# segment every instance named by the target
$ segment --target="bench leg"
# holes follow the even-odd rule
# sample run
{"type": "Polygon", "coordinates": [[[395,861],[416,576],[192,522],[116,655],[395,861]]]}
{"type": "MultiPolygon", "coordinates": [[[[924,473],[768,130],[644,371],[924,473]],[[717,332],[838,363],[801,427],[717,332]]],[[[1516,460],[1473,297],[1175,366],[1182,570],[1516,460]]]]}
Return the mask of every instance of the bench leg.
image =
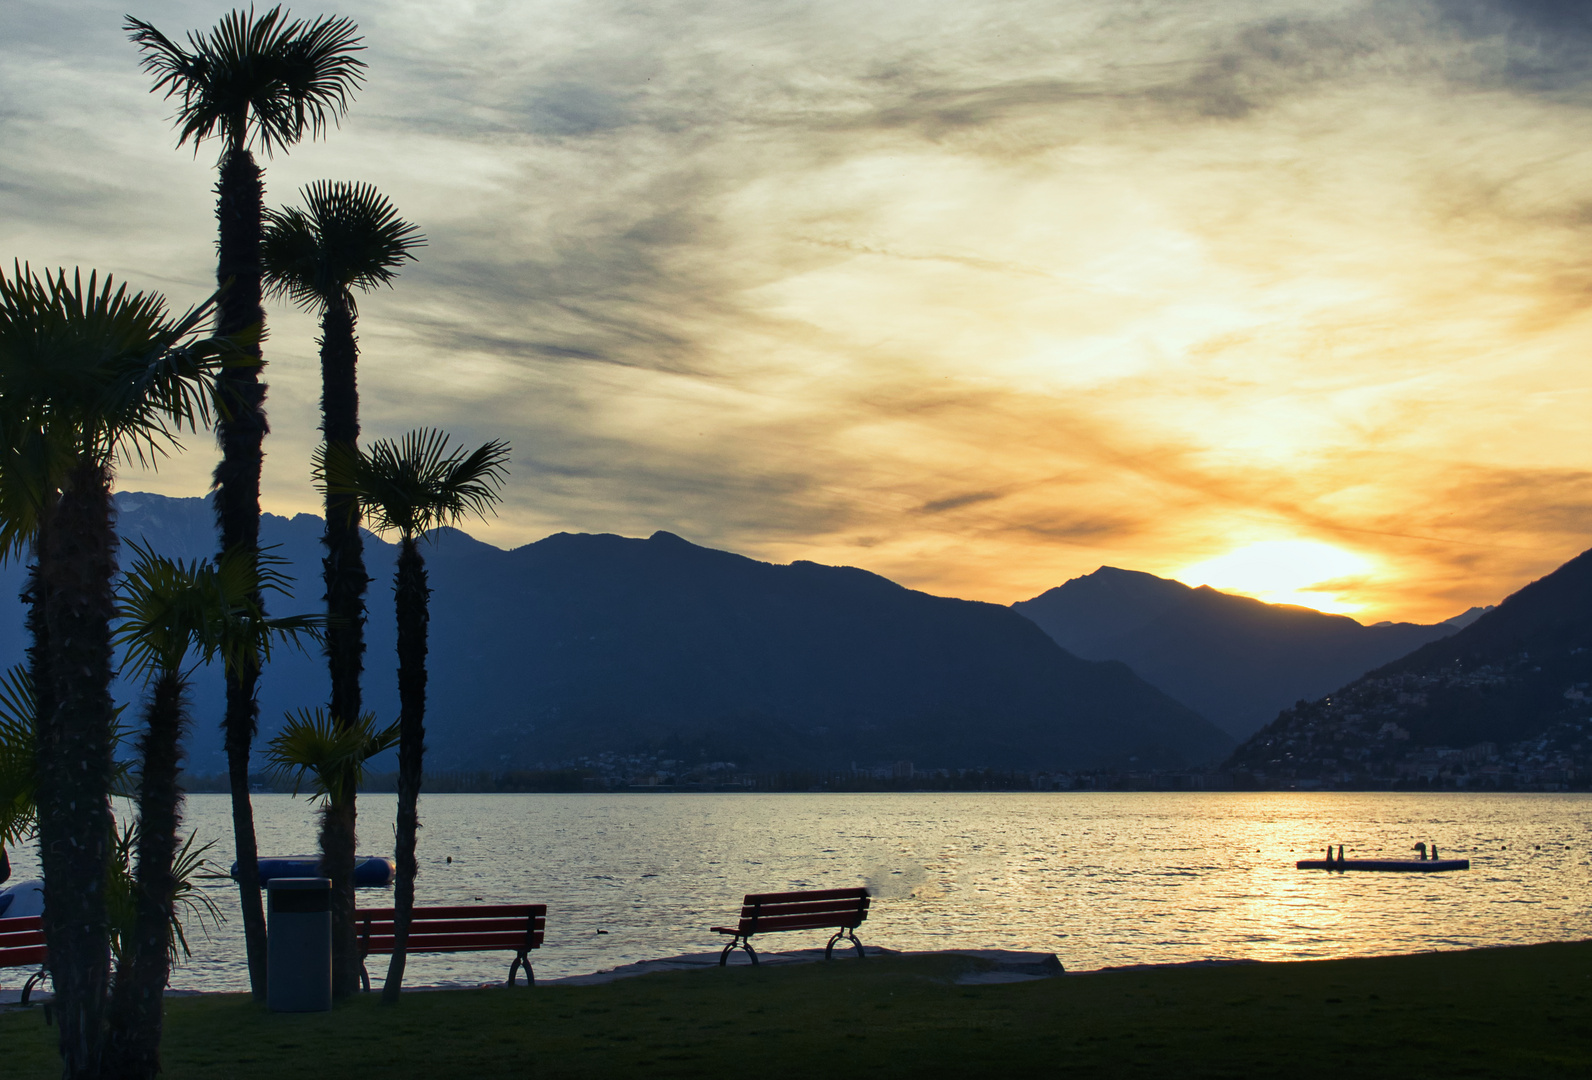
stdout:
{"type": "Polygon", "coordinates": [[[526,987],[534,986],[534,975],[528,953],[522,951],[517,954],[510,967],[508,976],[507,985],[511,987],[515,986],[517,972],[522,965],[526,976],[526,987]]]}
{"type": "Polygon", "coordinates": [[[366,965],[362,961],[361,974],[362,991],[366,992],[371,992],[371,984],[370,979],[366,965]]]}
{"type": "Polygon", "coordinates": [[[832,951],[836,944],[849,938],[851,945],[855,947],[858,959],[865,959],[862,944],[851,929],[847,928],[839,931],[832,936],[828,943],[825,953],[826,961],[831,959],[832,951]]]}
{"type": "Polygon", "coordinates": [[[42,968],[25,982],[20,998],[20,1005],[27,1006],[34,986],[38,985],[42,986],[42,981],[47,974],[47,968],[42,968]]]}
{"type": "Polygon", "coordinates": [[[728,957],[733,950],[739,948],[745,951],[750,958],[753,966],[757,966],[759,962],[757,955],[751,945],[748,938],[737,936],[722,950],[719,963],[721,967],[727,966],[728,957]]]}

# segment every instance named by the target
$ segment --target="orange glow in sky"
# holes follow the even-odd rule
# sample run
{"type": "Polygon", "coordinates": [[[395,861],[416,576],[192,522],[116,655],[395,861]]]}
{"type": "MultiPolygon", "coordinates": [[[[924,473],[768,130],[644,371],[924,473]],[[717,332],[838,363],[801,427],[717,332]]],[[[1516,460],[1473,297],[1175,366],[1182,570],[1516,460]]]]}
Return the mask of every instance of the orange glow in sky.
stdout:
{"type": "MultiPolygon", "coordinates": [[[[340,4],[367,32],[369,78],[339,130],[264,163],[271,205],[319,177],[373,182],[430,238],[416,265],[360,304],[362,418],[367,438],[427,425],[514,443],[513,477],[500,518],[472,532],[505,547],[564,530],[647,535],[658,528],[759,558],[857,565],[936,593],[1010,604],[1108,563],[1378,620],[1434,621],[1498,599],[1592,545],[1592,181],[1592,23],[1576,5],[1483,0],[1463,4],[1285,0],[851,3],[402,3],[340,4]]],[[[175,150],[169,105],[151,94],[114,10],[63,0],[0,35],[3,253],[41,266],[95,266],[189,305],[213,284],[213,150],[175,150]]],[[[266,508],[281,513],[317,510],[309,475],[320,391],[313,320],[278,304],[269,309],[266,508]]],[[[124,469],[120,487],[194,496],[207,490],[215,450],[205,435],[154,473],[124,469]]],[[[208,15],[174,0],[153,0],[137,13],[175,36],[208,15]]]]}
{"type": "Polygon", "coordinates": [[[1362,606],[1353,600],[1353,591],[1372,569],[1369,561],[1354,553],[1329,544],[1305,540],[1272,540],[1256,542],[1182,569],[1174,577],[1192,586],[1208,585],[1219,590],[1251,596],[1272,603],[1300,605],[1334,613],[1353,614],[1362,606]]]}

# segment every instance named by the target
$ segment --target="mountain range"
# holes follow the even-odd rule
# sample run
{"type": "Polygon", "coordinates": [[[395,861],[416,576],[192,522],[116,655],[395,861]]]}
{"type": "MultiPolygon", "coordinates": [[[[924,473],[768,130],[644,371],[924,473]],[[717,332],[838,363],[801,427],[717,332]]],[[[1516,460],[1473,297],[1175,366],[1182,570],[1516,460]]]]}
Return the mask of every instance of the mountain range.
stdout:
{"type": "MultiPolygon", "coordinates": [[[[906,760],[921,768],[1061,769],[1183,767],[1220,759],[1234,744],[1221,730],[1116,662],[1079,659],[1009,608],[918,593],[864,570],[803,562],[775,565],[695,545],[664,531],[643,540],[607,535],[561,534],[506,552],[452,529],[439,531],[425,549],[432,585],[428,765],[439,768],[547,768],[604,755],[648,752],[682,760],[729,761],[750,769],[833,768],[906,760]]],[[[177,558],[208,557],[215,542],[208,502],[124,492],[117,497],[119,533],[177,558]]],[[[385,720],[397,714],[391,583],[397,547],[367,535],[368,607],[365,706],[385,720]]],[[[264,516],[261,541],[286,560],[298,594],[271,602],[277,613],[320,609],[320,518],[264,516]]],[[[261,734],[267,739],[290,709],[324,704],[328,677],[321,657],[282,650],[261,678],[261,734]]],[[[220,771],[220,675],[202,670],[196,677],[189,766],[195,772],[220,771]]],[[[22,658],[21,566],[0,572],[0,663],[22,658]]],[[[122,686],[120,700],[136,698],[138,688],[122,686]]]]}
{"type": "Polygon", "coordinates": [[[1307,780],[1353,787],[1382,781],[1439,782],[1467,786],[1580,786],[1592,781],[1592,552],[1587,552],[1525,587],[1450,637],[1430,643],[1319,698],[1287,709],[1236,751],[1228,767],[1266,782],[1307,780]]]}
{"type": "Polygon", "coordinates": [[[1368,627],[1348,617],[1290,605],[1279,605],[1129,570],[1105,567],[1011,606],[1044,629],[1061,647],[1084,659],[1121,661],[1150,683],[1190,707],[1238,740],[1246,738],[1297,701],[1316,699],[1364,673],[1456,631],[1482,614],[1480,607],[1439,624],[1382,623],[1368,627]]]}

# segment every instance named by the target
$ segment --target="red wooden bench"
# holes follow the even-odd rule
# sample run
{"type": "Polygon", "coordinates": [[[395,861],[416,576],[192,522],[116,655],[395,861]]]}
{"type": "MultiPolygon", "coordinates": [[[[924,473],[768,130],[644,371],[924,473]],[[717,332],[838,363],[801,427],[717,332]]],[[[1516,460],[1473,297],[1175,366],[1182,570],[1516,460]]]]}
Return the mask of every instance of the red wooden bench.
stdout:
{"type": "Polygon", "coordinates": [[[41,916],[28,916],[0,920],[0,968],[39,965],[39,970],[25,982],[20,1001],[21,1005],[27,1005],[33,988],[47,975],[47,951],[41,916]]]}
{"type": "MultiPolygon", "coordinates": [[[[528,905],[480,905],[445,907],[416,907],[413,912],[405,954],[512,950],[515,954],[508,973],[507,985],[514,986],[518,970],[523,966],[528,986],[535,983],[528,952],[541,946],[545,937],[546,904],[528,905]]],[[[371,955],[393,953],[393,908],[356,910],[361,962],[371,955]]],[[[370,990],[369,973],[362,968],[363,989],[370,990]]]]}
{"type": "Polygon", "coordinates": [[[744,950],[756,966],[758,958],[749,941],[756,934],[796,930],[837,928],[825,948],[825,960],[830,959],[834,945],[847,938],[860,959],[864,948],[853,932],[866,918],[871,903],[867,888],[794,891],[781,893],[749,894],[744,897],[739,923],[734,927],[711,927],[713,932],[733,936],[721,953],[719,966],[725,966],[731,952],[737,948],[744,950]]]}

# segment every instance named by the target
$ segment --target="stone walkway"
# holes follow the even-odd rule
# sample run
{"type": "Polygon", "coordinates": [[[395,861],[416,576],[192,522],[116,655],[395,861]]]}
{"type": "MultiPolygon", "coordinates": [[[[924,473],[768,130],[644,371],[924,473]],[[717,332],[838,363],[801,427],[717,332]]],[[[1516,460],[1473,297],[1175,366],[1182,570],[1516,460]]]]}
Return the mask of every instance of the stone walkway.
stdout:
{"type": "MultiPolygon", "coordinates": [[[[906,953],[865,945],[865,957],[950,955],[970,957],[984,962],[979,968],[961,973],[953,980],[956,985],[982,985],[1025,982],[1054,977],[1064,974],[1063,966],[1053,954],[1002,950],[946,950],[906,953]]],[[[579,986],[600,984],[659,972],[714,969],[718,966],[719,952],[684,955],[629,964],[590,974],[538,980],[537,987],[579,986]]],[[[823,962],[824,949],[814,949],[759,953],[760,966],[777,966],[823,962]]],[[[0,988],[0,1011],[18,1008],[21,990],[19,985],[16,989],[0,988]]],[[[40,1004],[53,1000],[51,992],[35,988],[29,1003],[40,1004]]],[[[738,953],[731,957],[731,967],[751,966],[744,955],[738,953]]],[[[855,955],[848,951],[844,956],[837,951],[836,960],[855,960],[855,955]]],[[[194,991],[168,991],[168,996],[186,996],[194,991]]],[[[442,988],[413,987],[406,990],[446,989],[442,988]]]]}
{"type": "MultiPolygon", "coordinates": [[[[983,961],[989,966],[960,974],[954,981],[960,985],[991,984],[1033,981],[1063,974],[1064,968],[1054,954],[1000,950],[945,950],[905,953],[866,945],[865,956],[912,956],[945,955],[965,956],[983,961]]],[[[660,972],[717,968],[720,954],[714,951],[639,962],[590,974],[538,980],[537,986],[576,986],[591,985],[660,972]]],[[[817,948],[778,953],[759,953],[760,965],[769,966],[823,962],[825,950],[817,948]]],[[[737,967],[751,966],[743,954],[731,956],[730,965],[737,967]]],[[[843,956],[837,949],[836,959],[856,959],[849,951],[843,956]]]]}
{"type": "MultiPolygon", "coordinates": [[[[0,1011],[14,1010],[20,1008],[21,987],[20,980],[16,988],[0,988],[0,1011]]],[[[29,1008],[36,1004],[45,1003],[53,1000],[53,994],[36,986],[30,995],[29,1002],[29,1008]]]]}

